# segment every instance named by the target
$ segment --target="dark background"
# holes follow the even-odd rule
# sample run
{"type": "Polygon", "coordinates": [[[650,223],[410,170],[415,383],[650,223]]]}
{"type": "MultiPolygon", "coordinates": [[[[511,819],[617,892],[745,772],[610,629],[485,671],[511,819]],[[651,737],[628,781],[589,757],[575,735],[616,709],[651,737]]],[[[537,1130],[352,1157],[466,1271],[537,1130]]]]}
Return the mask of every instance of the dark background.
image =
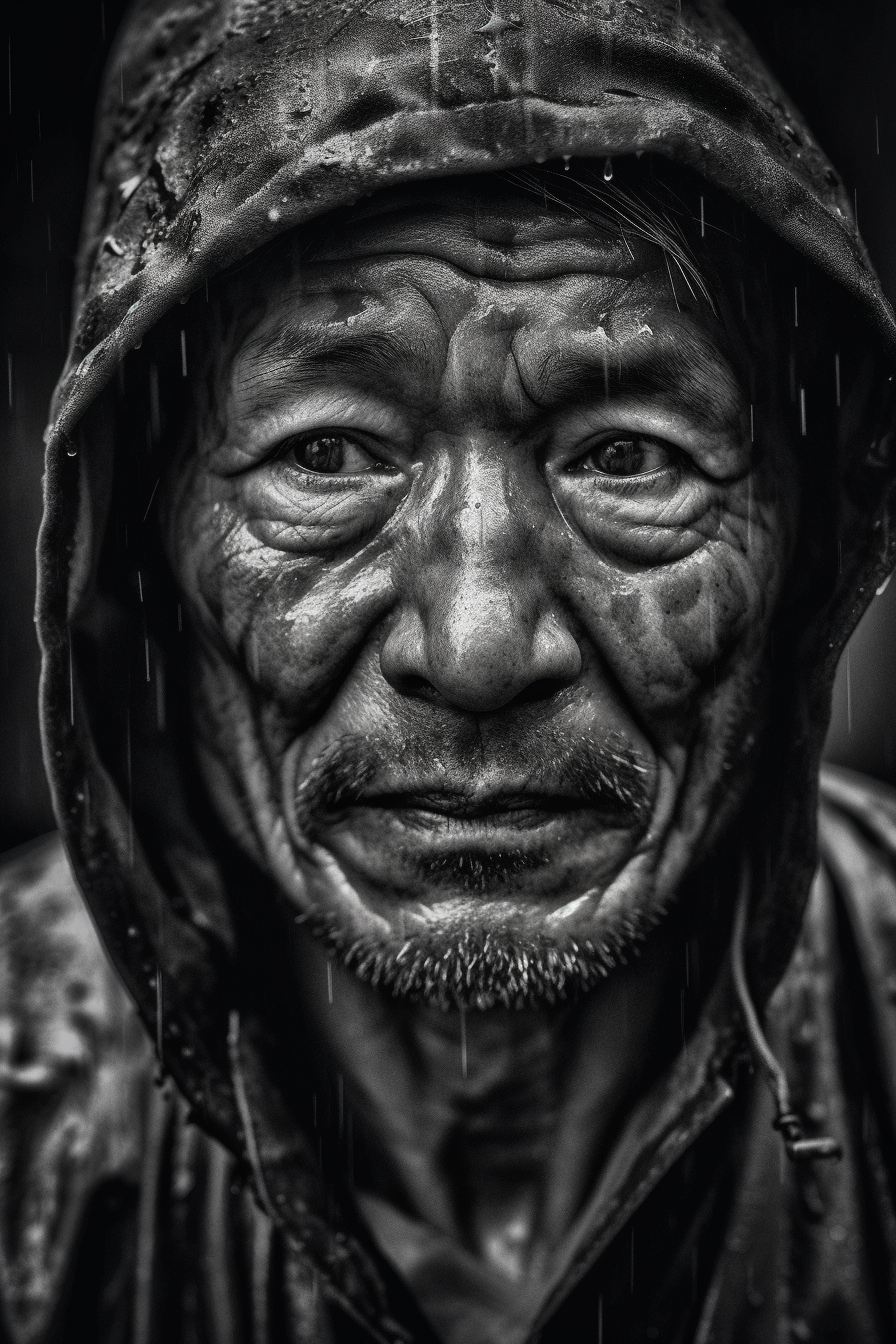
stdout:
{"type": "MultiPolygon", "coordinates": [[[[92,117],[100,76],[125,5],[119,0],[7,0],[5,23],[5,87],[0,92],[3,133],[0,197],[0,336],[3,359],[0,380],[0,851],[53,826],[41,761],[36,712],[38,659],[33,627],[34,547],[41,509],[42,437],[50,395],[64,356],[69,324],[72,266],[88,164],[92,117]]],[[[893,0],[744,0],[730,5],[805,114],[855,196],[860,226],[891,301],[896,301],[896,8],[893,0]]],[[[840,667],[828,753],[830,757],[896,783],[896,724],[892,688],[896,679],[896,581],[872,605],[840,667]]]]}

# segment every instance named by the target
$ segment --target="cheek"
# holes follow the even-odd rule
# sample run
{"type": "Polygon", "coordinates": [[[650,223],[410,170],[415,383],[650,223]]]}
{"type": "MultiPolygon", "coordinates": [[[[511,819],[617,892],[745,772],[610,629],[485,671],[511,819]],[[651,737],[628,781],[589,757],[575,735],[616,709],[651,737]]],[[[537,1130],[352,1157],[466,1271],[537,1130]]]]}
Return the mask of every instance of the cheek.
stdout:
{"type": "Polygon", "coordinates": [[[229,505],[218,502],[199,507],[181,521],[178,574],[187,601],[201,632],[226,648],[260,690],[294,719],[314,716],[322,700],[326,699],[392,601],[389,568],[377,541],[345,559],[289,554],[259,541],[253,530],[229,505]]]}
{"type": "Polygon", "coordinates": [[[710,679],[715,687],[732,675],[741,680],[752,677],[764,652],[772,611],[781,588],[787,548],[773,517],[728,516],[714,538],[680,561],[635,573],[604,565],[577,585],[577,603],[594,641],[639,715],[655,720],[678,715],[689,716],[710,679]]]}
{"type": "Polygon", "coordinates": [[[388,566],[373,556],[327,567],[312,562],[284,568],[280,557],[255,582],[253,605],[246,616],[250,674],[264,691],[297,723],[311,721],[341,683],[349,667],[353,666],[393,598],[388,566]]]}

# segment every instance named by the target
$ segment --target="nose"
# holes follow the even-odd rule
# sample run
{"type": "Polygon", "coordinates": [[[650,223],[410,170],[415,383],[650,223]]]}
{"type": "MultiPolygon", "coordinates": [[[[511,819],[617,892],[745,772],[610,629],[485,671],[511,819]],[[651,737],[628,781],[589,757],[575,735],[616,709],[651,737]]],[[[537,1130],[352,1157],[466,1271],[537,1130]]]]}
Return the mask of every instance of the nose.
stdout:
{"type": "Polygon", "coordinates": [[[523,697],[547,697],[578,679],[583,661],[578,641],[551,595],[551,584],[538,555],[537,531],[504,463],[466,462],[418,520],[402,567],[407,579],[395,619],[381,648],[380,663],[385,679],[403,694],[435,693],[444,702],[469,713],[492,713],[523,697]]]}

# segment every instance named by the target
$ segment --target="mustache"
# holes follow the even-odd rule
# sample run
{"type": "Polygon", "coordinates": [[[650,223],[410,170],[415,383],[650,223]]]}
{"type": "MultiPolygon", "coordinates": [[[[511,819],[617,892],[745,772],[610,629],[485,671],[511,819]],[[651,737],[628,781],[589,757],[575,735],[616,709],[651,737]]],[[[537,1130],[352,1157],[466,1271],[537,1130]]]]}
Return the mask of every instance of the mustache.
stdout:
{"type": "MultiPolygon", "coordinates": [[[[408,784],[400,792],[445,796],[446,800],[472,799],[476,770],[456,752],[446,767],[431,739],[410,736],[398,746],[371,735],[349,733],[332,742],[311,760],[300,781],[296,777],[299,742],[287,751],[283,768],[284,806],[299,833],[309,837],[318,826],[375,793],[377,781],[389,777],[390,787],[382,792],[396,797],[395,775],[405,775],[408,784]]],[[[483,761],[483,769],[501,768],[523,781],[526,794],[563,797],[602,813],[614,821],[635,823],[643,819],[651,804],[653,771],[640,754],[618,733],[600,739],[586,735],[569,744],[539,738],[525,745],[525,756],[514,759],[505,751],[483,761]]]]}

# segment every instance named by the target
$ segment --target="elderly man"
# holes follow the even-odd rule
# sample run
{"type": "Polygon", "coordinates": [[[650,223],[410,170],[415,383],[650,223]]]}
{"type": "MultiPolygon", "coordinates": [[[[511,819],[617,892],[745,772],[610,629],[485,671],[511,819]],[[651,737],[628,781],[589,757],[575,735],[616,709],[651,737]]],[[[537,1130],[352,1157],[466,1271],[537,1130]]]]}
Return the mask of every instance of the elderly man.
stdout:
{"type": "Polygon", "coordinates": [[[137,5],[120,40],[101,114],[74,343],[48,431],[47,512],[40,546],[43,728],[62,837],[8,860],[3,873],[2,1303],[12,1340],[522,1344],[528,1341],[888,1341],[895,1332],[896,804],[880,790],[842,775],[825,778],[817,871],[818,768],[837,653],[891,564],[893,318],[870,270],[835,173],[733,24],[716,5],[532,0],[512,11],[467,5],[209,3],[137,5]],[[146,1036],[108,968],[74,881],[149,1032],[146,1036]]]}

